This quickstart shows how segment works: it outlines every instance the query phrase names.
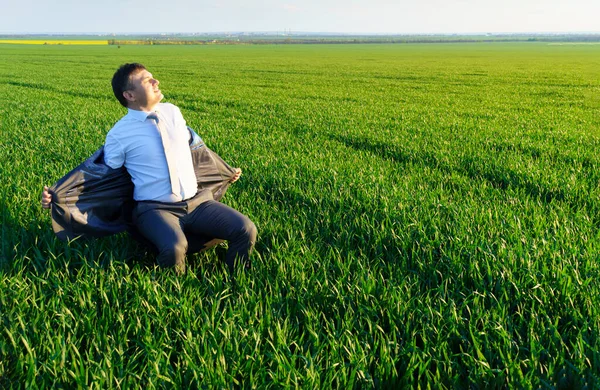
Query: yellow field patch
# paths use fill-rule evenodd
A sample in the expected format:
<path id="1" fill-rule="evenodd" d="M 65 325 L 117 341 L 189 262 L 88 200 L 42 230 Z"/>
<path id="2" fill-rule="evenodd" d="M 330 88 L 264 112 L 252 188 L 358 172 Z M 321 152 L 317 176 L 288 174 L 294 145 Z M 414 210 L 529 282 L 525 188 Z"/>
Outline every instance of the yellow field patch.
<path id="1" fill-rule="evenodd" d="M 8 40 L 0 39 L 0 44 L 18 44 L 41 45 L 96 45 L 108 45 L 108 40 L 38 40 Z"/>

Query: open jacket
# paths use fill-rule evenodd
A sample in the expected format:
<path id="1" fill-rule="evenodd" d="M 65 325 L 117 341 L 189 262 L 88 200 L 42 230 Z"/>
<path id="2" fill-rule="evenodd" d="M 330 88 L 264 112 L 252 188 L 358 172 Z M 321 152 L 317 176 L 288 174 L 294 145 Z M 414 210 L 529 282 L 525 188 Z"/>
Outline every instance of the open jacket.
<path id="1" fill-rule="evenodd" d="M 52 226 L 57 237 L 63 240 L 79 237 L 100 237 L 136 229 L 131 223 L 131 213 L 135 204 L 133 197 L 133 184 L 130 176 L 124 167 L 113 169 L 104 163 L 103 145 L 94 154 L 62 178 L 48 190 L 52 196 Z M 214 152 L 205 146 L 204 142 L 190 127 L 190 146 L 199 192 L 206 191 L 209 198 L 220 200 L 225 193 L 235 172 L 233 168 L 226 163 Z"/>

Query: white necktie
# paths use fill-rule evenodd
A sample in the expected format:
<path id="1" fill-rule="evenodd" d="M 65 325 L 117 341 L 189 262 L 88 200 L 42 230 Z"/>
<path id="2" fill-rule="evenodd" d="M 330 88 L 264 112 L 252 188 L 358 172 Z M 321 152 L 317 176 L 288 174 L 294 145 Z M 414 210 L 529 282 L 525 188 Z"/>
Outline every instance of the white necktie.
<path id="1" fill-rule="evenodd" d="M 171 147 L 169 137 L 166 130 L 164 120 L 160 119 L 161 118 L 156 111 L 156 113 L 150 113 L 147 118 L 154 120 L 158 129 L 162 141 L 168 168 L 172 193 L 179 197 L 181 196 L 181 190 L 179 180 L 176 169 L 176 158 Z"/>

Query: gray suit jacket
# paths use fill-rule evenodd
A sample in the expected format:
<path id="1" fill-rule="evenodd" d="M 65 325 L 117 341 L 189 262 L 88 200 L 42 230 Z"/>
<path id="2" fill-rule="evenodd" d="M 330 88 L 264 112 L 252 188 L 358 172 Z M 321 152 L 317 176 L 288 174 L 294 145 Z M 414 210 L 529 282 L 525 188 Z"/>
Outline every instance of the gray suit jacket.
<path id="1" fill-rule="evenodd" d="M 131 213 L 135 203 L 133 199 L 133 183 L 125 168 L 113 169 L 104 163 L 103 145 L 93 155 L 62 178 L 48 190 L 52 196 L 52 226 L 57 237 L 64 240 L 79 237 L 100 237 L 122 232 L 127 230 L 135 234 L 135 229 L 131 222 Z M 226 163 L 215 153 L 206 146 L 203 141 L 192 129 L 188 127 L 191 135 L 190 146 L 199 192 L 206 192 L 202 196 L 208 199 L 220 200 L 225 193 L 234 174 L 234 169 Z"/>

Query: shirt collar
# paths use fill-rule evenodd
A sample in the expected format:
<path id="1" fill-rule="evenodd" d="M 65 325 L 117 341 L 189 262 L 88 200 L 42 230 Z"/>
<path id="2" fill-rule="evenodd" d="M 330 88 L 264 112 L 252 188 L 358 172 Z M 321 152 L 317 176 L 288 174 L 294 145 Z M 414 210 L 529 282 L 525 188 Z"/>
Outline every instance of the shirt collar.
<path id="1" fill-rule="evenodd" d="M 143 122 L 146 120 L 149 114 L 153 113 L 154 112 L 139 111 L 128 108 L 128 112 L 127 116 L 133 119 Z"/>

